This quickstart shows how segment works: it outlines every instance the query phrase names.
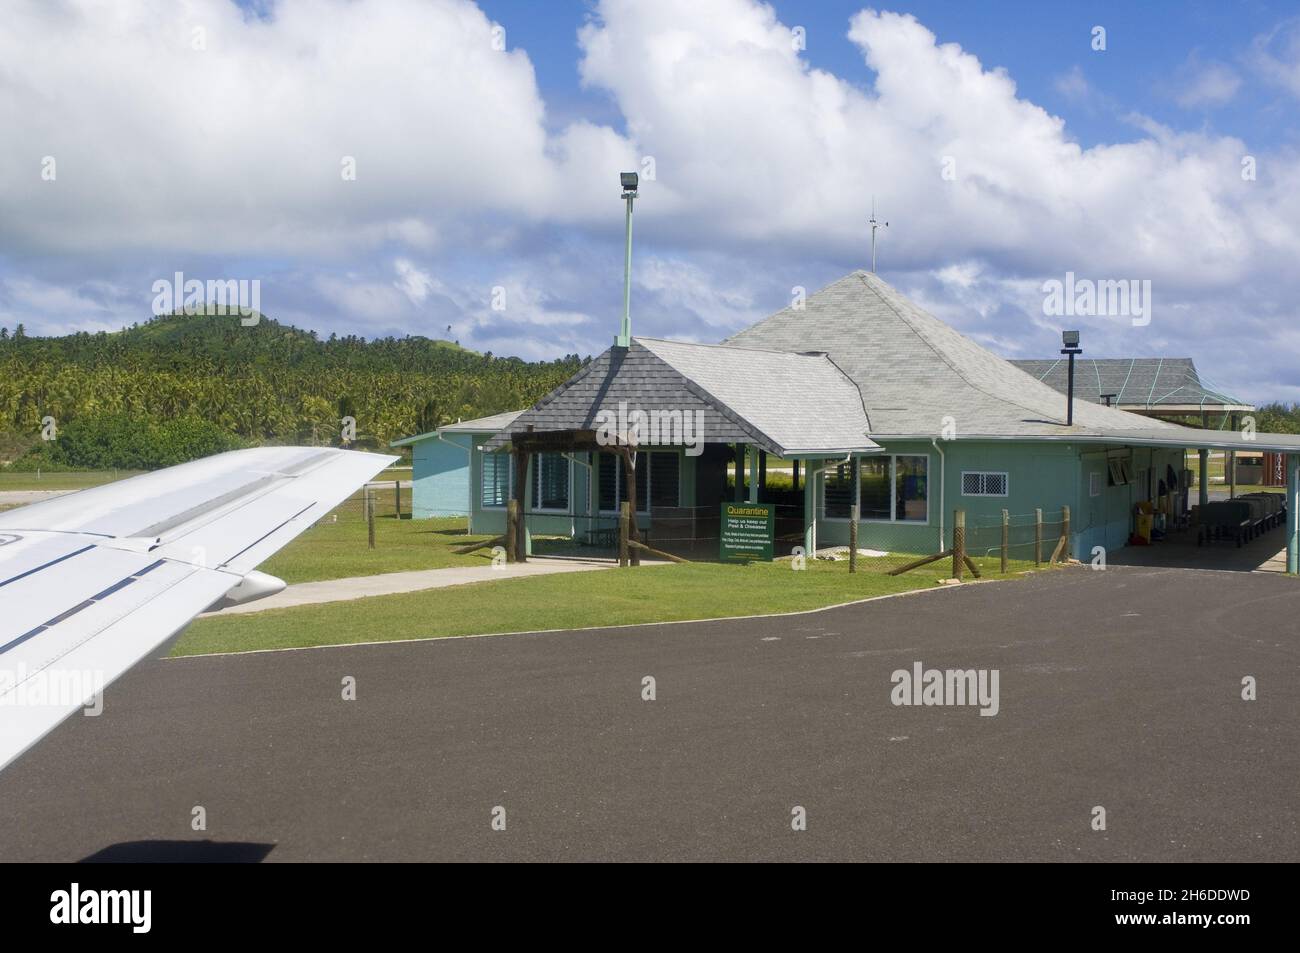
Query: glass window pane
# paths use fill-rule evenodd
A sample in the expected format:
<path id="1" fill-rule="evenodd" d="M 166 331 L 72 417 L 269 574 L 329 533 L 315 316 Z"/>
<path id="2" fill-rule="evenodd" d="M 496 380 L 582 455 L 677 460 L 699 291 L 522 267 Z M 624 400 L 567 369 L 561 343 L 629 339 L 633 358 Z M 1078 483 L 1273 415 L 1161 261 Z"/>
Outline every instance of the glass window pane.
<path id="1" fill-rule="evenodd" d="M 843 463 L 826 470 L 823 480 L 823 518 L 832 519 L 848 519 L 850 515 L 850 507 L 853 502 L 853 488 L 850 464 Z"/>
<path id="2" fill-rule="evenodd" d="M 866 457 L 860 461 L 860 520 L 890 520 L 890 483 L 889 478 L 890 458 L 886 456 Z"/>
<path id="3" fill-rule="evenodd" d="M 927 518 L 927 456 L 897 456 L 895 470 L 897 520 L 925 522 Z"/>
<path id="4" fill-rule="evenodd" d="M 656 452 L 651 454 L 651 477 L 650 482 L 651 500 L 653 507 L 678 507 L 680 503 L 680 455 L 674 452 Z"/>
<path id="5" fill-rule="evenodd" d="M 561 453 L 542 453 L 535 460 L 536 478 L 534 506 L 539 509 L 550 509 L 567 510 L 569 499 L 569 462 Z"/>
<path id="6" fill-rule="evenodd" d="M 617 510 L 618 495 L 618 460 L 614 455 L 602 452 L 598 454 L 598 468 L 599 510 L 608 512 Z"/>

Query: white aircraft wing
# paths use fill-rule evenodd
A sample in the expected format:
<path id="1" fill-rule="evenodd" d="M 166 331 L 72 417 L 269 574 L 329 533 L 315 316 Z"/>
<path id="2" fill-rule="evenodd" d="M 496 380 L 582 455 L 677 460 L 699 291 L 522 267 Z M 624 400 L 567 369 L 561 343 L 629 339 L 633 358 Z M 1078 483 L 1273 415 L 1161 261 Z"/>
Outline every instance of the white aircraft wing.
<path id="1" fill-rule="evenodd" d="M 397 457 L 334 449 L 285 447 L 230 452 L 0 513 L 0 770 L 123 673 L 180 631 L 192 618 L 218 602 L 247 601 L 283 589 L 283 582 L 254 571 L 256 566 L 316 522 Z"/>

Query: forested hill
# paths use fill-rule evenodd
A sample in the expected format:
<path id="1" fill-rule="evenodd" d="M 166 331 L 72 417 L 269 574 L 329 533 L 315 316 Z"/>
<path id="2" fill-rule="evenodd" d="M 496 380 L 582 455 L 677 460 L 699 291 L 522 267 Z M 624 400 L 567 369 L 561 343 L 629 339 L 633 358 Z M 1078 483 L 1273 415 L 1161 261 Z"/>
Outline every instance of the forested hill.
<path id="1" fill-rule="evenodd" d="M 255 325 L 243 326 L 238 315 L 169 315 L 121 331 L 43 338 L 27 336 L 21 329 L 0 329 L 0 460 L 11 459 L 30 449 L 54 463 L 91 464 L 57 460 L 56 447 L 41 446 L 42 420 L 52 416 L 60 433 L 80 434 L 83 441 L 92 430 L 120 429 L 125 418 L 156 426 L 175 420 L 203 421 L 210 435 L 225 434 L 231 444 L 298 443 L 338 445 L 341 417 L 354 416 L 361 446 L 385 446 L 392 439 L 432 429 L 439 424 L 528 406 L 573 374 L 583 363 L 577 355 L 538 364 L 473 352 L 450 342 L 416 336 L 400 338 L 321 337 L 262 316 Z M 106 433 L 97 442 L 112 443 L 114 438 Z"/>

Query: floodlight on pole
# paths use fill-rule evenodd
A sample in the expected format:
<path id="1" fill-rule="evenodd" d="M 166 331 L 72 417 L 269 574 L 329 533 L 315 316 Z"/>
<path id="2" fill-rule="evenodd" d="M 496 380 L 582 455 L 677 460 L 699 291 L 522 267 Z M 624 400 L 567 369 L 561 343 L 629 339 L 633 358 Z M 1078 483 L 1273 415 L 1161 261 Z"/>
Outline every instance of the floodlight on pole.
<path id="1" fill-rule="evenodd" d="M 1073 420 L 1075 357 L 1083 351 L 1079 346 L 1080 334 L 1078 330 L 1064 330 L 1062 334 L 1062 342 L 1064 346 L 1059 353 L 1068 356 L 1067 413 L 1067 426 L 1072 426 Z"/>
<path id="2" fill-rule="evenodd" d="M 619 332 L 615 340 L 615 347 L 628 348 L 631 342 L 630 295 L 632 252 L 632 224 L 633 204 L 638 195 L 639 175 L 635 172 L 624 172 L 619 174 L 622 190 L 622 197 L 626 203 L 624 309 Z"/>

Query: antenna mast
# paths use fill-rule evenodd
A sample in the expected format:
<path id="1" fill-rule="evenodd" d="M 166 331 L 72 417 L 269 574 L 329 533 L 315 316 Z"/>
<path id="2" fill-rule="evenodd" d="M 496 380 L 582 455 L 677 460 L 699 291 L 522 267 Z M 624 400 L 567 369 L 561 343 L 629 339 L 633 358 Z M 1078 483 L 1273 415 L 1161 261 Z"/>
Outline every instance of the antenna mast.
<path id="1" fill-rule="evenodd" d="M 889 223 L 886 221 L 882 223 L 877 221 L 876 217 L 874 195 L 872 198 L 872 212 L 869 220 L 869 224 L 871 228 L 871 273 L 875 275 L 876 269 L 876 233 L 878 228 L 884 227 L 888 227 Z"/>

